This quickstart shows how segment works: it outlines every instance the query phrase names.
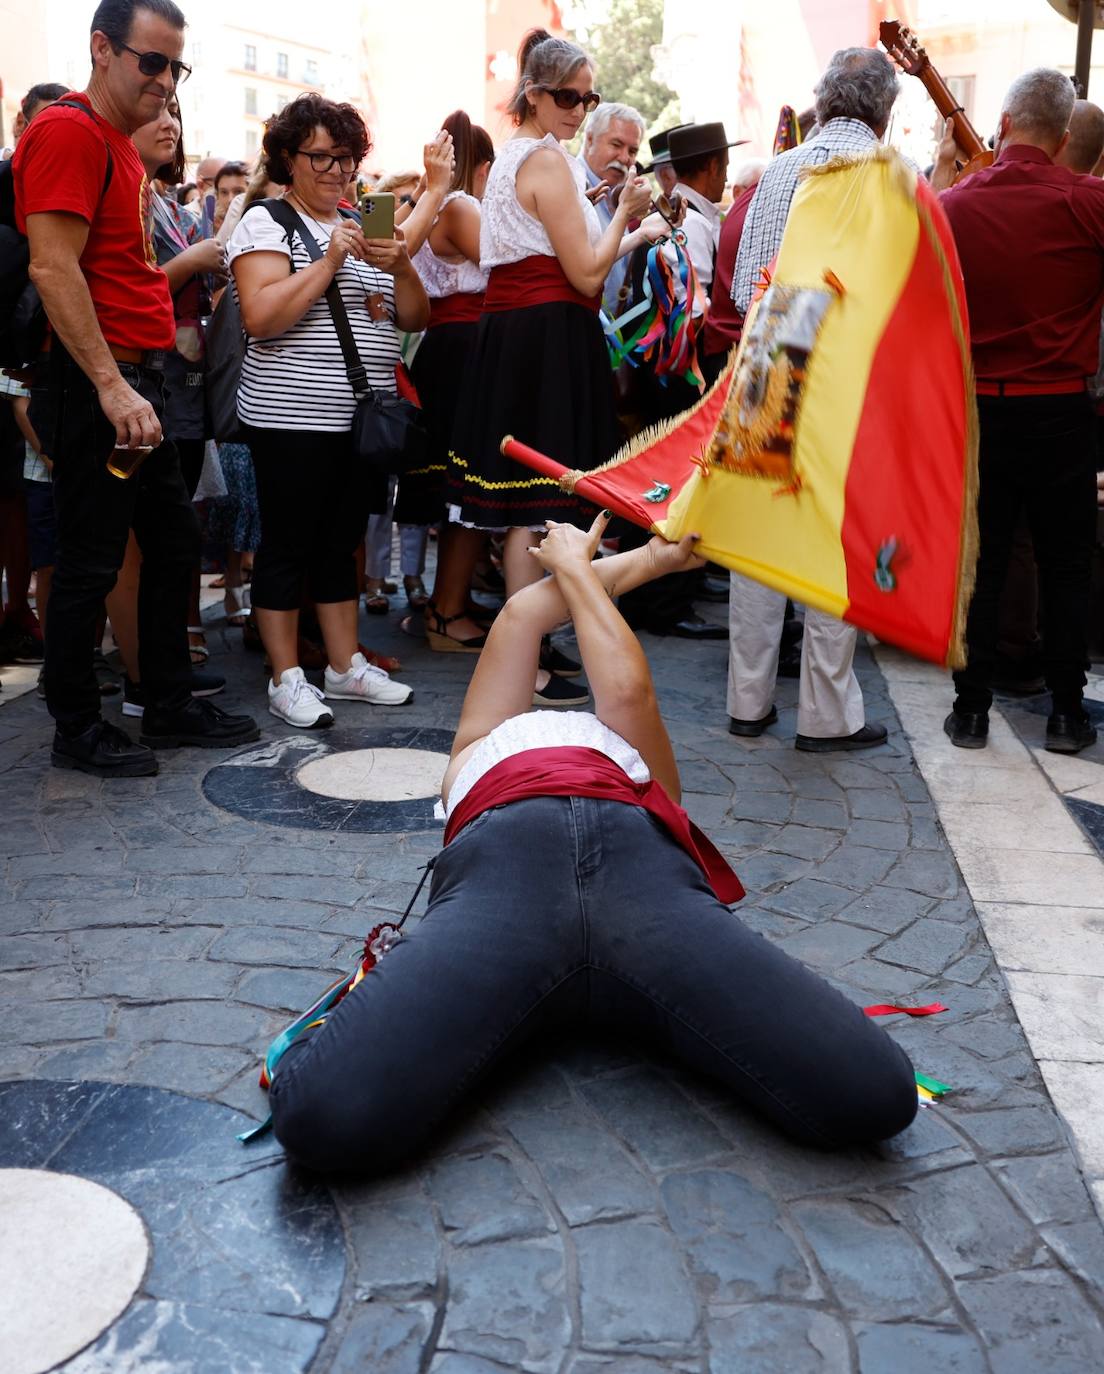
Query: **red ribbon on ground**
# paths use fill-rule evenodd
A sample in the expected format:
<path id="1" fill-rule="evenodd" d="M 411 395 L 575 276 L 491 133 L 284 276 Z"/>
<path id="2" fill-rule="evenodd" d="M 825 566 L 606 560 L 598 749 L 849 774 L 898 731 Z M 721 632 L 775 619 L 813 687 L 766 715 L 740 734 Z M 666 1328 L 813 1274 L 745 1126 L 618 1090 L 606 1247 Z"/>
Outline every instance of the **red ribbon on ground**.
<path id="1" fill-rule="evenodd" d="M 875 1017 L 896 1014 L 904 1014 L 914 1017 L 920 1017 L 932 1015 L 947 1011 L 948 1007 L 940 1003 L 934 1003 L 926 1006 L 912 1007 L 884 1004 L 868 1006 L 863 1009 L 868 1016 Z"/>

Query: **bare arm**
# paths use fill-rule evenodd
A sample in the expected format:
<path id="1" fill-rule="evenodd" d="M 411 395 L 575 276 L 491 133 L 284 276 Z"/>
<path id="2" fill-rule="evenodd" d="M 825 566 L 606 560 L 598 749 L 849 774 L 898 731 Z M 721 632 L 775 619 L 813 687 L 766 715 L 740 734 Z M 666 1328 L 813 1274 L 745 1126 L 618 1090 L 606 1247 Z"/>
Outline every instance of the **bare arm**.
<path id="1" fill-rule="evenodd" d="M 639 644 L 610 599 L 664 573 L 702 565 L 692 552 L 693 536 L 676 545 L 657 538 L 645 547 L 594 562 L 590 559 L 608 519 L 601 515 L 588 533 L 550 523 L 550 533 L 536 556 L 548 567 L 557 562 L 556 574 L 513 595 L 496 618 L 468 689 L 452 749 L 452 760 L 503 722 L 530 709 L 541 638 L 571 614 L 600 719 L 638 749 L 653 775 L 677 801 L 679 785 L 670 745 L 657 709 L 650 671 Z M 589 540 L 585 548 L 575 547 L 567 573 L 558 564 L 559 544 Z"/>
<path id="2" fill-rule="evenodd" d="M 289 259 L 280 252 L 260 251 L 239 255 L 231 265 L 237 287 L 243 324 L 247 333 L 254 338 L 265 339 L 284 333 L 302 319 L 312 305 L 325 294 L 338 269 L 328 253 L 302 270 L 292 273 Z"/>
<path id="3" fill-rule="evenodd" d="M 95 387 L 102 410 L 115 429 L 119 446 L 160 445 L 162 438 L 161 426 L 152 406 L 125 382 L 102 334 L 79 259 L 88 240 L 89 224 L 78 216 L 59 212 L 34 213 L 27 217 L 27 232 L 30 250 L 29 276 L 39 293 L 52 327 L 67 351 Z"/>
<path id="4" fill-rule="evenodd" d="M 956 143 L 953 118 L 949 118 L 944 121 L 943 135 L 939 145 L 930 180 L 931 188 L 938 193 L 953 185 L 958 175 L 958 164 L 969 161 L 967 154 L 960 149 Z"/>
<path id="5" fill-rule="evenodd" d="M 441 259 L 462 257 L 478 266 L 480 261 L 480 240 L 481 218 L 479 210 L 469 202 L 456 198 L 441 211 L 437 223 L 429 235 L 433 252 Z"/>
<path id="6" fill-rule="evenodd" d="M 552 148 L 539 148 L 528 157 L 519 170 L 516 185 L 520 204 L 543 225 L 553 249 L 571 285 L 583 295 L 595 295 L 600 290 L 614 262 L 618 258 L 627 224 L 650 203 L 650 192 L 641 178 L 629 185 L 622 194 L 612 220 L 595 247 L 590 244 L 576 186 L 563 155 Z"/>
<path id="7" fill-rule="evenodd" d="M 424 148 L 424 173 L 415 194 L 416 204 L 412 207 L 403 204 L 396 213 L 395 224 L 403 228 L 409 253 L 412 258 L 426 241 L 451 183 L 455 161 L 452 136 L 442 129 Z"/>
<path id="8" fill-rule="evenodd" d="M 218 238 L 203 240 L 189 246 L 163 266 L 171 292 L 175 295 L 191 278 L 200 273 L 225 274 L 224 248 Z"/>
<path id="9" fill-rule="evenodd" d="M 40 441 L 29 419 L 29 397 L 25 396 L 12 397 L 12 403 L 15 421 L 24 439 L 38 457 L 46 457 L 42 453 Z"/>

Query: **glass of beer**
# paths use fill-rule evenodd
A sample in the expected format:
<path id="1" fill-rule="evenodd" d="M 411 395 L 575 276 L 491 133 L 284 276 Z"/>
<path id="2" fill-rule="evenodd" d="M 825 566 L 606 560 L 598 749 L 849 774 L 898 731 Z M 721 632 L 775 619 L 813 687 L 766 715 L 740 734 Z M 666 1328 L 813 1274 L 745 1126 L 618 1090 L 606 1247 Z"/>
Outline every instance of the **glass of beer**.
<path id="1" fill-rule="evenodd" d="M 132 447 L 115 447 L 109 456 L 106 464 L 108 472 L 122 480 L 126 480 L 133 476 L 147 456 L 153 449 L 153 445 L 139 445 Z"/>

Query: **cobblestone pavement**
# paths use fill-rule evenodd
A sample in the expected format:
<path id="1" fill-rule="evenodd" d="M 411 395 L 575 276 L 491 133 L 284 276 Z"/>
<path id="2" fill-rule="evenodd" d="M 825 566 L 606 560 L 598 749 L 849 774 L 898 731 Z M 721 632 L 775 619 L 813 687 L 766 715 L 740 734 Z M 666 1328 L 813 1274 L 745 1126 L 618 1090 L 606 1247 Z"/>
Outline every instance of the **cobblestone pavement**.
<path id="1" fill-rule="evenodd" d="M 332 1189 L 345 1237 L 341 1294 L 308 1312 L 278 1293 L 208 1283 L 203 1311 L 314 1316 L 317 1334 L 268 1358 L 258 1325 L 256 1368 L 267 1374 L 308 1367 L 323 1374 L 480 1374 L 528 1369 L 546 1374 L 752 1374 L 1075 1371 L 1104 1368 L 1104 1237 L 1061 1121 L 1052 1107 L 876 668 L 862 657 L 868 717 L 891 725 L 891 746 L 860 755 L 810 756 L 793 751 L 795 683 L 779 685 L 780 727 L 757 741 L 734 740 L 724 729 L 725 646 L 644 637 L 678 753 L 690 812 L 733 861 L 749 893 L 737 914 L 862 1002 L 944 1000 L 948 1014 L 888 1025 L 922 1070 L 954 1086 L 954 1094 L 881 1149 L 827 1155 L 793 1147 L 701 1080 L 625 1045 L 552 1045 L 497 1078 L 428 1155 L 384 1181 L 342 1183 Z M 31 694 L 0 711 L 0 765 L 6 885 L 0 910 L 0 1078 L 154 1085 L 202 1101 L 214 1134 L 233 1130 L 234 1112 L 264 1115 L 256 1058 L 272 1035 L 352 961 L 377 912 L 401 912 L 438 834 L 372 835 L 268 826 L 211 806 L 199 785 L 221 754 L 166 752 L 157 779 L 107 783 L 48 768 L 46 711 Z M 224 1203 L 201 1231 L 232 1271 L 240 1229 L 303 1186 L 265 1144 L 222 1179 Z M 471 661 L 439 655 L 375 623 L 372 641 L 402 653 L 418 696 L 400 723 L 451 729 Z M 261 665 L 214 632 L 212 665 L 233 679 L 225 703 L 263 710 Z M 158 1370 L 226 1370 L 198 1324 L 184 1353 Z M 341 1244 L 336 1232 L 297 1253 L 304 1270 L 332 1269 Z M 356 705 L 337 703 L 340 728 L 396 723 Z M 142 1369 L 116 1352 L 72 1362 L 81 1371 Z M 384 1052 L 402 1066 L 402 1027 Z M 267 739 L 291 733 L 264 714 Z"/>

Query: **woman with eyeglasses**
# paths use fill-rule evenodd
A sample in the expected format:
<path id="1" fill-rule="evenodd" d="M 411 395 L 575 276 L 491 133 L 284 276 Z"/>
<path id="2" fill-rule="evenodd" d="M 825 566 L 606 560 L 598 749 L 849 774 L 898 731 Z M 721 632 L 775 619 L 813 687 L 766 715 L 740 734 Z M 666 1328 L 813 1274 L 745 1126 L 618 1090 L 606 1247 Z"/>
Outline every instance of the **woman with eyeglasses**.
<path id="1" fill-rule="evenodd" d="M 590 59 L 580 46 L 535 29 L 521 44 L 517 88 L 507 107 L 517 131 L 500 150 L 489 176 L 482 209 L 481 264 L 490 276 L 447 478 L 452 519 L 481 529 L 506 530 L 503 565 L 508 596 L 543 575 L 527 549 L 547 519 L 584 521 L 584 504 L 549 480 L 502 456 L 499 444 L 508 433 L 576 469 L 591 469 L 611 457 L 617 445 L 610 365 L 598 315 L 603 284 L 615 260 L 633 244 L 626 227 L 649 205 L 650 191 L 642 177 L 628 181 L 607 229 L 587 197 L 582 165 L 561 146 L 577 134 L 588 112 L 600 103 Z M 567 682 L 580 666 L 547 644 L 535 684 L 534 705 L 575 706 L 588 700 L 587 689 Z"/>
<path id="2" fill-rule="evenodd" d="M 318 729 L 334 722 L 324 697 L 398 706 L 411 701 L 414 692 L 368 661 L 358 647 L 356 553 L 370 514 L 386 510 L 388 481 L 355 458 L 350 431 L 356 404 L 325 290 L 336 281 L 371 389 L 395 393 L 401 331 L 421 331 L 429 320 L 428 300 L 401 239 L 365 240 L 358 220 L 338 210 L 349 179 L 370 148 L 368 132 L 357 110 L 311 93 L 299 97 L 268 121 L 262 145 L 269 179 L 287 188 L 284 198 L 323 254 L 315 261 L 300 230 L 286 231 L 263 201 L 248 208 L 231 237 L 227 250 L 248 342 L 237 398 L 254 461 L 260 510 L 261 541 L 255 558 L 251 600 L 258 628 L 272 664 L 268 709 L 290 725 Z M 305 591 L 314 601 L 328 658 L 322 691 L 306 680 L 297 655 L 299 608 Z"/>

